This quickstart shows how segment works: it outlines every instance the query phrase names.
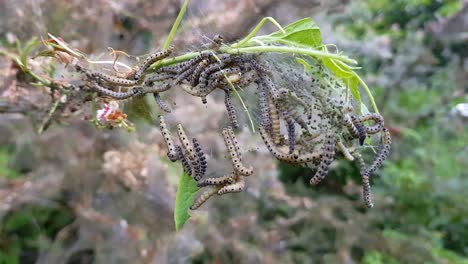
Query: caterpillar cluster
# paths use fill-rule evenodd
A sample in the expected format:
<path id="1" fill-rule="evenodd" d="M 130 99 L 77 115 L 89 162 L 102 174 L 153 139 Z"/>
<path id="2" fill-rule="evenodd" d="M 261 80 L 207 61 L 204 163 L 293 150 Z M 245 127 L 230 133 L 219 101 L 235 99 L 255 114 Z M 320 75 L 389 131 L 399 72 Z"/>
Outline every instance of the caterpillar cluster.
<path id="1" fill-rule="evenodd" d="M 331 165 L 336 158 L 344 157 L 350 160 L 357 159 L 361 167 L 361 175 L 363 179 L 363 194 L 366 205 L 372 207 L 370 184 L 370 178 L 389 155 L 391 142 L 390 132 L 384 126 L 384 118 L 375 112 L 361 116 L 351 105 L 345 85 L 319 61 L 315 61 L 310 57 L 300 57 L 314 67 L 304 75 L 304 69 L 297 62 L 295 56 L 268 54 L 257 55 L 243 54 L 228 54 L 222 52 L 223 38 L 218 35 L 209 46 L 210 50 L 201 52 L 191 59 L 168 66 L 159 67 L 150 72 L 149 65 L 172 55 L 173 48 L 150 55 L 138 66 L 135 75 L 123 78 L 89 70 L 77 65 L 78 71 L 83 72 L 98 93 L 116 100 L 122 100 L 151 93 L 162 111 L 170 113 L 171 109 L 163 101 L 159 94 L 176 87 L 192 96 L 199 97 L 203 103 L 207 104 L 207 97 L 215 90 L 224 90 L 226 114 L 231 126 L 222 130 L 222 134 L 233 168 L 232 172 L 217 178 L 203 178 L 207 167 L 205 155 L 198 141 L 189 138 L 181 125 L 177 125 L 177 134 L 180 144 L 175 144 L 162 115 L 160 119 L 161 131 L 168 148 L 168 156 L 171 161 L 180 161 L 186 173 L 192 176 L 197 182 L 199 187 L 211 188 L 197 198 L 192 207 L 195 210 L 214 194 L 222 194 L 242 191 L 245 186 L 245 177 L 253 174 L 253 168 L 244 166 L 242 162 L 242 154 L 233 130 L 240 127 L 233 95 L 234 90 L 246 92 L 255 91 L 257 102 L 254 106 L 261 117 L 258 130 L 263 142 L 274 157 L 280 161 L 317 168 L 310 184 L 317 184 L 326 178 Z M 356 158 L 367 138 L 380 134 L 382 144 L 373 162 L 366 168 L 362 158 Z"/>

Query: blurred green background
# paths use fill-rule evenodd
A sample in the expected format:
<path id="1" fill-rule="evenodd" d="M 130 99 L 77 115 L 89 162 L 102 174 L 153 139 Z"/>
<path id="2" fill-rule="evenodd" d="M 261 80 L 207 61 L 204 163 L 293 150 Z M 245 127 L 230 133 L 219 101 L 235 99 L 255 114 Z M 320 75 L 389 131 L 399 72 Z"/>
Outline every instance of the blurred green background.
<path id="1" fill-rule="evenodd" d="M 283 25 L 302 17 L 312 17 L 321 28 L 325 43 L 332 43 L 361 63 L 360 73 L 371 88 L 393 137 L 391 157 L 372 180 L 375 208 L 367 210 L 360 200 L 358 167 L 353 163 L 339 160 L 332 169 L 326 182 L 316 187 L 308 186 L 313 170 L 265 161 L 266 154 L 257 158 L 255 165 L 260 167 L 258 177 L 249 179 L 251 186 L 247 194 L 220 198 L 201 208 L 185 228 L 176 235 L 171 218 L 175 185 L 181 170 L 165 160 L 157 133 L 149 124 L 142 125 L 141 134 L 98 130 L 86 121 L 76 121 L 73 117 L 53 126 L 41 136 L 35 133 L 36 114 L 41 114 L 40 107 L 18 113 L 0 105 L 0 211 L 0 263 L 367 263 L 468 263 L 468 172 L 463 166 L 468 162 L 468 48 L 468 1 L 389 0 L 331 1 L 208 1 L 192 1 L 175 44 L 190 50 L 216 33 L 222 33 L 229 42 L 240 38 L 264 16 L 273 16 Z M 3 1 L 0 22 L 0 39 L 4 50 L 14 50 L 14 38 L 23 43 L 32 37 L 46 37 L 46 31 L 62 37 L 77 48 L 94 55 L 104 54 L 108 46 L 135 54 L 143 54 L 161 45 L 181 6 L 179 1 Z M 17 103 L 40 89 L 30 85 L 30 79 L 15 68 L 6 56 L 1 56 L 0 97 L 7 98 L 14 90 Z M 138 184 L 128 186 L 121 177 L 129 171 Z M 144 159 L 148 172 L 133 166 Z M 207 125 L 205 129 L 214 131 L 216 126 Z M 122 160 L 130 162 L 129 166 L 119 164 Z M 53 78 L 60 78 L 62 73 L 55 73 Z"/>

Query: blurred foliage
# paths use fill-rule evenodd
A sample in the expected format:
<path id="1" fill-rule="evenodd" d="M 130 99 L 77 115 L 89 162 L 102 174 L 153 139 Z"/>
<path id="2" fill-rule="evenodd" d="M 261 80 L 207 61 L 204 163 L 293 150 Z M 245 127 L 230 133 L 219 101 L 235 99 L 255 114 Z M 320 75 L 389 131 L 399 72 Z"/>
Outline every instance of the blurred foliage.
<path id="1" fill-rule="evenodd" d="M 377 76 L 376 83 L 384 83 L 377 87 L 375 97 L 379 100 L 378 105 L 386 119 L 387 126 L 391 128 L 394 140 L 390 159 L 372 183 L 378 206 L 367 213 L 374 231 L 382 232 L 386 240 L 398 240 L 426 250 L 429 254 L 425 259 L 425 263 L 468 263 L 468 197 L 464 191 L 468 186 L 468 176 L 464 167 L 468 153 L 466 145 L 468 141 L 467 125 L 462 120 L 450 115 L 451 108 L 458 103 L 467 101 L 468 97 L 463 91 L 463 84 L 457 83 L 456 73 L 460 70 L 459 57 L 463 58 L 464 54 L 453 49 L 454 57 L 442 56 L 439 50 L 430 45 L 432 36 L 424 31 L 420 32 L 422 38 L 415 37 L 415 30 L 423 30 L 425 24 L 441 16 L 451 16 L 462 8 L 462 1 L 417 1 L 399 0 L 397 1 L 357 1 L 351 5 L 350 13 L 338 16 L 335 20 L 335 26 L 341 28 L 350 41 L 366 39 L 383 35 L 389 37 L 391 49 L 399 55 L 388 59 L 375 58 L 360 54 L 364 59 L 363 67 L 368 75 Z M 280 165 L 281 179 L 286 185 L 290 194 L 303 195 L 308 191 L 311 196 L 316 197 L 320 194 L 333 192 L 345 196 L 345 186 L 348 181 L 358 181 L 356 168 L 347 161 L 341 161 L 333 169 L 323 185 L 306 191 L 296 181 L 307 183 L 313 171 L 303 168 Z M 361 263 L 400 263 L 406 254 L 412 254 L 405 251 L 393 252 L 368 249 L 362 256 Z M 425 56 L 437 57 L 438 61 L 429 63 L 419 61 Z M 395 75 L 399 68 L 405 69 L 403 75 Z M 380 82 L 378 78 L 386 78 L 393 79 L 389 82 Z M 413 61 L 408 62 L 403 60 L 413 57 Z M 378 218 L 377 214 L 385 214 Z"/>
<path id="2" fill-rule="evenodd" d="M 35 205 L 27 205 L 19 209 L 12 211 L 4 217 L 0 227 L 0 263 L 33 263 L 37 257 L 40 249 L 49 247 L 59 231 L 74 220 L 73 211 L 68 208 L 60 206 L 55 207 L 51 207 Z"/>
<path id="3" fill-rule="evenodd" d="M 7 146 L 4 146 L 0 147 L 0 178 L 3 178 L 12 179 L 17 177 L 21 174 L 13 168 L 11 168 L 10 163 L 12 159 L 14 152 L 14 148 Z"/>

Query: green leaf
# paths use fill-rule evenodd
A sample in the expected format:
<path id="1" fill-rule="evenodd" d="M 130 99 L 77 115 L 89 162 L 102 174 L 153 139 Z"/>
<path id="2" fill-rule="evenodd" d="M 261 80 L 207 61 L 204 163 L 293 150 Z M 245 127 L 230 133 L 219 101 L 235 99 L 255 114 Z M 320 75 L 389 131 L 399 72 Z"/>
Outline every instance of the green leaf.
<path id="1" fill-rule="evenodd" d="M 343 78 L 341 79 L 346 79 L 354 77 L 354 72 L 351 70 L 346 68 L 347 65 L 335 60 L 328 58 L 323 58 L 322 61 L 325 66 L 329 69 L 338 77 Z"/>
<path id="2" fill-rule="evenodd" d="M 179 231 L 190 217 L 190 215 L 188 212 L 189 207 L 192 205 L 194 197 L 198 190 L 197 184 L 194 179 L 185 173 L 183 173 L 179 180 L 175 203 L 174 216 L 176 231 Z"/>
<path id="3" fill-rule="evenodd" d="M 279 38 L 279 39 L 298 44 L 302 46 L 306 46 L 316 48 L 320 47 L 322 44 L 322 40 L 320 28 L 316 24 L 311 18 L 305 18 L 292 23 L 284 28 L 286 33 L 279 31 L 273 33 L 268 36 L 270 37 Z"/>

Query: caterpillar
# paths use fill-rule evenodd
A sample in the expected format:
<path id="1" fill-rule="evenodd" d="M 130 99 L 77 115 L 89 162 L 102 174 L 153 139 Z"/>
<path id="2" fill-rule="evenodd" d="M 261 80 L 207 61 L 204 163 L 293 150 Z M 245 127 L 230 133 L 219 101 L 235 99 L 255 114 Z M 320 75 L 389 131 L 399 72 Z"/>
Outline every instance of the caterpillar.
<path id="1" fill-rule="evenodd" d="M 258 74 L 256 71 L 252 70 L 247 72 L 241 76 L 239 74 L 240 78 L 236 84 L 240 87 L 242 88 L 247 87 L 258 78 Z"/>
<path id="2" fill-rule="evenodd" d="M 308 129 L 307 124 L 300 114 L 297 110 L 293 108 L 293 106 L 288 103 L 285 103 L 284 106 L 289 114 L 294 120 L 297 123 L 305 130 L 307 131 Z"/>
<path id="3" fill-rule="evenodd" d="M 376 113 L 372 113 L 361 117 L 360 118 L 360 122 L 365 122 L 369 120 L 371 120 L 375 122 L 376 123 L 372 126 L 365 126 L 367 134 L 375 134 L 381 131 L 383 126 L 384 126 L 384 120 L 382 116 Z"/>
<path id="4" fill-rule="evenodd" d="M 160 115 L 162 116 L 159 116 L 160 122 L 160 129 L 163 137 L 165 141 L 168 148 L 167 157 L 173 162 L 174 162 L 178 159 L 178 155 L 177 150 L 171 136 L 166 124 L 164 116 Z"/>
<path id="5" fill-rule="evenodd" d="M 221 47 L 224 42 L 224 38 L 219 34 L 218 34 L 214 36 L 213 41 L 210 46 L 209 49 L 217 50 Z"/>
<path id="6" fill-rule="evenodd" d="M 218 56 L 220 62 L 213 63 L 211 64 L 202 71 L 199 78 L 199 83 L 206 83 L 208 79 L 209 76 L 213 73 L 221 69 L 226 66 L 225 65 L 234 61 L 236 57 L 233 56 L 228 54 L 222 54 Z"/>
<path id="7" fill-rule="evenodd" d="M 178 68 L 177 69 L 177 74 L 180 74 L 184 72 L 188 69 L 195 66 L 195 65 L 199 63 L 202 59 L 209 58 L 213 55 L 212 54 L 210 51 L 204 51 L 206 52 L 202 52 L 194 58 L 182 63 L 180 63 L 174 67 Z"/>
<path id="8" fill-rule="evenodd" d="M 224 128 L 222 132 L 225 144 L 229 154 L 230 154 L 231 162 L 235 171 L 240 174 L 244 176 L 249 176 L 253 174 L 253 167 L 245 168 L 247 167 L 243 166 L 239 158 L 238 159 L 236 148 L 233 143 L 231 139 L 231 133 L 229 130 L 233 131 L 232 130 L 231 128 Z"/>
<path id="9" fill-rule="evenodd" d="M 95 71 L 90 71 L 90 75 L 94 77 L 96 77 L 108 83 L 109 83 L 121 86 L 134 86 L 138 84 L 140 82 L 137 80 L 130 80 L 122 78 Z"/>
<path id="10" fill-rule="evenodd" d="M 333 160 L 335 155 L 336 141 L 335 137 L 333 133 L 327 133 L 326 136 L 324 144 L 322 148 L 322 150 L 324 154 L 320 163 L 318 167 L 317 171 L 310 181 L 311 184 L 317 184 L 321 182 L 327 175 L 328 173 L 329 167 Z"/>
<path id="11" fill-rule="evenodd" d="M 145 85 L 148 86 L 153 86 L 154 82 L 162 81 L 173 78 L 174 76 L 173 74 L 165 73 L 161 73 L 163 74 L 158 74 L 148 77 L 145 81 Z"/>
<path id="12" fill-rule="evenodd" d="M 293 153 L 295 149 L 295 125 L 294 121 L 290 118 L 289 117 L 286 121 L 286 123 L 288 134 L 289 152 L 289 154 L 293 154 Z"/>
<path id="13" fill-rule="evenodd" d="M 227 174 L 229 175 L 224 175 L 220 177 L 216 177 L 208 178 L 198 182 L 197 185 L 199 188 L 211 185 L 221 185 L 230 184 L 234 183 L 234 179 L 235 175 L 233 174 Z"/>
<path id="14" fill-rule="evenodd" d="M 262 139 L 270 152 L 279 160 L 288 163 L 293 163 L 297 164 L 319 160 L 322 156 L 322 152 L 300 153 L 287 154 L 282 152 L 276 148 L 276 146 L 273 142 L 271 137 L 268 135 L 263 127 L 259 127 L 259 131 L 262 138 Z"/>
<path id="15" fill-rule="evenodd" d="M 182 149 L 178 144 L 176 147 L 177 156 L 178 158 L 181 162 L 183 169 L 183 170 L 187 175 L 191 176 L 193 175 L 193 171 L 191 166 L 189 162 L 186 158 Z"/>
<path id="16" fill-rule="evenodd" d="M 208 80 L 214 80 L 222 78 L 224 78 L 224 76 L 228 76 L 228 77 L 233 74 L 240 73 L 241 71 L 240 67 L 235 66 L 235 67 L 224 68 L 219 70 L 215 72 L 210 75 L 209 76 Z"/>
<path id="17" fill-rule="evenodd" d="M 188 156 L 190 161 L 194 160 L 195 159 L 193 146 L 192 145 L 187 136 L 181 124 L 178 124 L 177 127 L 178 136 L 180 141 L 182 145 L 182 148 L 184 151 Z"/>
<path id="18" fill-rule="evenodd" d="M 135 96 L 139 93 L 139 90 L 137 88 L 133 88 L 126 92 L 116 92 L 105 88 L 99 85 L 97 82 L 93 81 L 93 88 L 99 92 L 100 93 L 106 96 L 117 100 L 121 100 L 129 98 Z"/>
<path id="19" fill-rule="evenodd" d="M 198 83 L 200 76 L 201 73 L 206 67 L 209 63 L 209 61 L 208 59 L 204 59 L 198 64 L 193 73 L 191 77 L 191 79 L 190 83 L 192 86 L 196 86 Z"/>
<path id="20" fill-rule="evenodd" d="M 139 80 L 142 76 L 149 66 L 155 62 L 163 59 L 171 55 L 174 50 L 174 46 L 170 46 L 169 48 L 160 52 L 155 53 L 147 57 L 136 72 L 134 76 L 134 80 Z"/>
<path id="21" fill-rule="evenodd" d="M 222 187 L 217 193 L 218 195 L 222 195 L 228 193 L 235 193 L 243 191 L 245 187 L 245 182 L 244 177 L 238 176 L 236 178 L 236 182 Z"/>
<path id="22" fill-rule="evenodd" d="M 366 172 L 365 167 L 365 162 L 360 153 L 357 152 L 352 155 L 357 159 L 360 170 L 360 172 L 362 179 L 362 193 L 363 199 L 365 203 L 368 208 L 372 208 L 373 206 L 371 189 L 369 176 L 371 176 Z"/>
<path id="23" fill-rule="evenodd" d="M 240 148 L 239 144 L 233 130 L 231 129 L 229 129 L 227 130 L 231 140 L 235 148 L 236 153 L 239 160 L 242 161 L 243 158 L 241 149 Z"/>
<path id="24" fill-rule="evenodd" d="M 363 198 L 365 203 L 368 208 L 372 208 L 374 206 L 372 200 L 372 196 L 370 182 L 369 176 L 370 175 L 366 174 L 362 176 L 362 192 Z"/>
<path id="25" fill-rule="evenodd" d="M 345 114 L 343 119 L 344 123 L 352 137 L 353 138 L 359 138 L 359 132 L 353 122 L 350 116 L 351 115 Z"/>
<path id="26" fill-rule="evenodd" d="M 387 128 L 383 127 L 382 131 L 384 135 L 383 136 L 383 145 L 377 154 L 376 158 L 366 172 L 369 176 L 373 174 L 377 169 L 381 167 L 388 156 L 390 152 L 391 146 L 391 136 L 390 132 Z"/>
<path id="27" fill-rule="evenodd" d="M 196 69 L 196 67 L 190 67 L 183 72 L 179 74 L 174 83 L 176 84 L 180 84 L 183 80 L 187 79 Z"/>
<path id="28" fill-rule="evenodd" d="M 205 175 L 207 167 L 207 163 L 205 154 L 202 149 L 200 144 L 196 138 L 193 138 L 192 141 L 197 158 L 199 163 L 200 169 L 199 171 L 200 177 L 201 178 Z"/>
<path id="29" fill-rule="evenodd" d="M 257 83 L 258 87 L 258 95 L 260 108 L 262 119 L 261 125 L 268 131 L 271 132 L 271 122 L 269 109 L 268 100 L 266 93 L 266 88 L 264 83 L 260 82 Z"/>
<path id="30" fill-rule="evenodd" d="M 274 99 L 269 96 L 268 95 L 268 100 L 269 112 L 271 120 L 271 130 L 273 141 L 276 144 L 280 144 L 280 136 L 281 138 L 280 131 L 280 121 L 277 108 Z"/>
<path id="31" fill-rule="evenodd" d="M 254 58 L 253 58 L 248 61 L 251 65 L 253 69 L 254 69 L 260 73 L 264 74 L 270 77 L 272 76 L 271 70 L 266 66 L 262 65 Z"/>
<path id="32" fill-rule="evenodd" d="M 145 86 L 140 89 L 140 91 L 143 95 L 149 93 L 160 93 L 169 90 L 171 87 L 171 85 L 167 83 L 166 83 L 162 86 Z"/>
<path id="33" fill-rule="evenodd" d="M 171 113 L 171 109 L 170 108 L 162 99 L 159 94 L 160 93 L 153 93 L 154 98 L 159 108 L 165 112 L 170 113 Z"/>
<path id="34" fill-rule="evenodd" d="M 366 128 L 355 115 L 351 115 L 350 117 L 352 122 L 356 128 L 358 132 L 359 143 L 362 147 L 367 136 L 367 133 Z"/>
<path id="35" fill-rule="evenodd" d="M 239 129 L 239 123 L 238 123 L 236 110 L 234 106 L 232 101 L 232 97 L 230 92 L 225 92 L 225 105 L 228 115 L 228 117 L 232 126 L 237 129 L 238 127 Z"/>
<path id="36" fill-rule="evenodd" d="M 337 149 L 340 150 L 340 151 L 347 160 L 352 161 L 354 160 L 354 158 L 346 147 L 341 141 L 337 141 Z"/>
<path id="37" fill-rule="evenodd" d="M 218 190 L 222 187 L 213 187 L 203 192 L 193 203 L 190 207 L 191 210 L 195 210 L 199 208 L 202 205 L 212 196 L 218 192 Z"/>

